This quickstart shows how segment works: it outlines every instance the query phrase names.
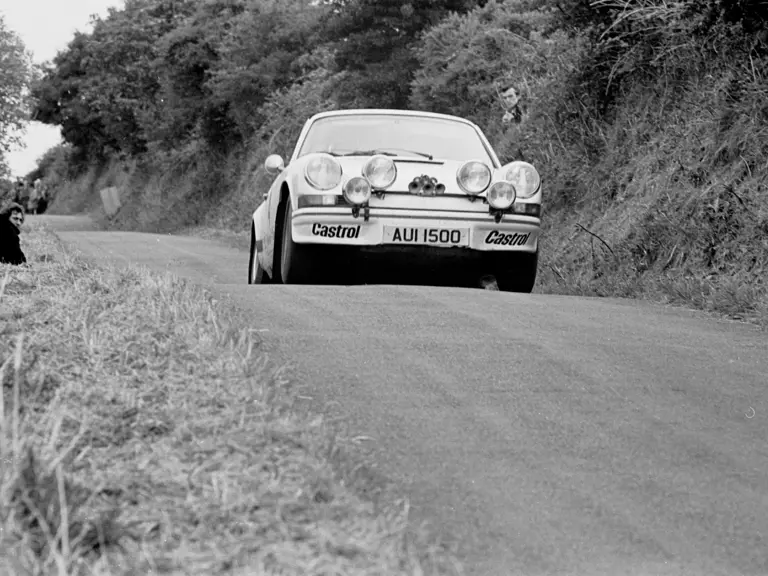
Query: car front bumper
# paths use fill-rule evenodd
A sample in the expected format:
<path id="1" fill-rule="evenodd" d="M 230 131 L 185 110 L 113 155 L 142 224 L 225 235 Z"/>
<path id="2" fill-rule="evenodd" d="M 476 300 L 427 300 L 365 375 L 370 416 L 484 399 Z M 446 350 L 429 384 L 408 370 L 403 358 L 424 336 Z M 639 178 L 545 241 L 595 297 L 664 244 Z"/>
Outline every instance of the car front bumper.
<path id="1" fill-rule="evenodd" d="M 369 219 L 365 221 L 362 210 L 356 219 L 348 208 L 314 207 L 295 210 L 292 220 L 292 236 L 295 242 L 302 244 L 325 244 L 341 246 L 362 246 L 395 247 L 424 246 L 436 248 L 462 248 L 486 252 L 496 251 L 537 252 L 540 233 L 540 219 L 532 216 L 505 215 L 498 224 L 490 214 L 446 211 L 440 213 L 409 210 L 397 210 L 371 207 Z"/>

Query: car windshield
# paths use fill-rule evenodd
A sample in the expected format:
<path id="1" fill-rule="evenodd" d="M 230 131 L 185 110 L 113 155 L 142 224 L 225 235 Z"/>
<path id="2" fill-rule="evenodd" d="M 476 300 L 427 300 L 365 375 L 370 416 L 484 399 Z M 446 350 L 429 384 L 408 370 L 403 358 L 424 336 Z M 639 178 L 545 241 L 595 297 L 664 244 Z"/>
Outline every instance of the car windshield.
<path id="1" fill-rule="evenodd" d="M 469 124 L 448 119 L 420 116 L 381 114 L 382 115 L 336 116 L 323 118 L 313 122 L 299 151 L 298 157 L 317 152 L 325 152 L 337 155 L 360 153 L 371 154 L 375 151 L 386 154 L 462 161 L 477 159 L 493 164 L 493 160 L 475 129 Z"/>

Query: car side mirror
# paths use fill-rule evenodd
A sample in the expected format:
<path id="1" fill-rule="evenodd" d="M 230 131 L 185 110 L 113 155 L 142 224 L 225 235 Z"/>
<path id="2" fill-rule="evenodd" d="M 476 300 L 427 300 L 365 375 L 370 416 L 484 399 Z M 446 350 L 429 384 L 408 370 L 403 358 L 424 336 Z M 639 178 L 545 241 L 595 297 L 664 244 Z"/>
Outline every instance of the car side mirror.
<path id="1" fill-rule="evenodd" d="M 276 175 L 283 171 L 285 167 L 284 162 L 281 156 L 277 154 L 272 154 L 266 158 L 264 166 L 267 173 L 272 175 Z"/>

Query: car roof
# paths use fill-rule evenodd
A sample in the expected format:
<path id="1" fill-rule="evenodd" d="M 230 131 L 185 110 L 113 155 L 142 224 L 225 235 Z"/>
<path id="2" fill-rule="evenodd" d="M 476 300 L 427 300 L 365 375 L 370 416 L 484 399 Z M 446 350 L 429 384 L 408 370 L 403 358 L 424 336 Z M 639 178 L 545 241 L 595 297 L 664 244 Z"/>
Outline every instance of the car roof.
<path id="1" fill-rule="evenodd" d="M 418 117 L 426 117 L 446 119 L 461 122 L 472 126 L 479 129 L 476 124 L 464 118 L 458 116 L 432 112 L 413 110 L 389 109 L 343 109 L 339 110 L 332 110 L 318 113 L 309 118 L 307 122 L 312 122 L 318 119 L 329 117 L 340 116 L 370 115 L 383 114 L 388 114 Z"/>
<path id="2" fill-rule="evenodd" d="M 478 133 L 492 160 L 495 166 L 498 167 L 502 164 L 492 146 L 485 135 L 482 129 L 476 124 L 471 121 L 461 117 L 453 115 L 431 112 L 415 110 L 365 108 L 359 109 L 344 109 L 330 110 L 314 114 L 314 115 L 307 119 L 291 156 L 292 160 L 298 157 L 298 152 L 308 129 L 316 121 L 324 118 L 348 116 L 360 116 L 382 114 L 388 114 L 415 117 L 437 118 L 459 122 L 472 127 Z"/>

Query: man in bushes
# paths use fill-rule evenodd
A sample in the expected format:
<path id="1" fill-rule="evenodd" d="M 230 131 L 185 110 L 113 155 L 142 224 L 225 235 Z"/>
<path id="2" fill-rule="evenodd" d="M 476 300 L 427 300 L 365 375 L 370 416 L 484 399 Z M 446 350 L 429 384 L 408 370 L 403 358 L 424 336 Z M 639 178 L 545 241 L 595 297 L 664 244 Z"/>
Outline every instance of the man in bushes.
<path id="1" fill-rule="evenodd" d="M 19 237 L 22 224 L 24 220 L 24 209 L 17 203 L 13 202 L 4 207 L 0 213 L 0 263 L 7 264 L 18 265 L 26 263 L 26 257 L 21 249 Z"/>

